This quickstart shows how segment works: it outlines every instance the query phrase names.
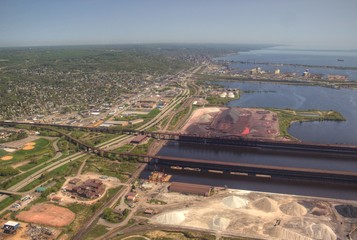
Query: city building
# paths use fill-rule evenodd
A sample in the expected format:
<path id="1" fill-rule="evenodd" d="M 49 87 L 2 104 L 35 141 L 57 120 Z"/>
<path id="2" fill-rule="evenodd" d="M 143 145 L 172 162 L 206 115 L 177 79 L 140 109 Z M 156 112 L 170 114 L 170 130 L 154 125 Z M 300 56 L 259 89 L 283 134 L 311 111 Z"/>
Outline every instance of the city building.
<path id="1" fill-rule="evenodd" d="M 125 197 L 126 200 L 128 201 L 135 202 L 138 194 L 133 192 L 129 192 Z"/>

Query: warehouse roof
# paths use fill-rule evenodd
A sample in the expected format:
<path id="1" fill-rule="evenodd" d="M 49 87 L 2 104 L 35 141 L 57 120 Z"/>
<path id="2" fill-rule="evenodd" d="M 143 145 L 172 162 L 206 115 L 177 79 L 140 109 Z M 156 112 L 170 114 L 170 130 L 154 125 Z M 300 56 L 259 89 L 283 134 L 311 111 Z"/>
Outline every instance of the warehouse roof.
<path id="1" fill-rule="evenodd" d="M 9 221 L 7 222 L 3 225 L 8 226 L 13 226 L 14 227 L 18 225 L 20 223 L 12 221 Z"/>
<path id="2" fill-rule="evenodd" d="M 187 194 L 193 194 L 206 196 L 210 195 L 212 187 L 208 185 L 193 184 L 189 183 L 176 182 L 172 182 L 172 183 L 169 188 L 170 191 L 173 192 L 177 192 Z"/>

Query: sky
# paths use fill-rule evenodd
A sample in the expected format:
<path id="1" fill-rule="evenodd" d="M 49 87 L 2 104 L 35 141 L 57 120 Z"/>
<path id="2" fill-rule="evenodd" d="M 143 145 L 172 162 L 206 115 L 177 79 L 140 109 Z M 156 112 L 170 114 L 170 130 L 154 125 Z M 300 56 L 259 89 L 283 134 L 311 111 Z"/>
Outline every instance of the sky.
<path id="1" fill-rule="evenodd" d="M 357 49 L 357 0 L 228 0 L 57 0 L 0 0 L 0 47 L 97 44 L 156 43 L 219 43 L 242 44 L 278 44 L 289 45 L 303 48 L 326 49 Z"/>

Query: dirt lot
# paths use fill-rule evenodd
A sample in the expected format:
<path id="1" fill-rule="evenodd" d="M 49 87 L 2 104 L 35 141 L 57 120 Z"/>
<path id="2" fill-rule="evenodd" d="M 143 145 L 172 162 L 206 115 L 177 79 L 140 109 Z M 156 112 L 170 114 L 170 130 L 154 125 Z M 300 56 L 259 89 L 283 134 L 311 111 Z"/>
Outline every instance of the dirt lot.
<path id="1" fill-rule="evenodd" d="M 182 130 L 183 133 L 195 134 L 203 136 L 219 137 L 226 136 L 235 136 L 252 138 L 275 139 L 279 134 L 279 125 L 276 113 L 262 109 L 244 108 L 226 108 L 228 107 L 221 108 L 215 107 L 213 108 L 202 108 L 196 110 Z"/>
<path id="2" fill-rule="evenodd" d="M 58 227 L 66 226 L 70 224 L 75 218 L 75 214 L 66 208 L 60 207 L 50 204 L 38 204 L 33 206 L 32 206 L 30 210 L 21 212 L 17 215 L 17 218 L 25 222 L 41 224 L 46 225 Z"/>

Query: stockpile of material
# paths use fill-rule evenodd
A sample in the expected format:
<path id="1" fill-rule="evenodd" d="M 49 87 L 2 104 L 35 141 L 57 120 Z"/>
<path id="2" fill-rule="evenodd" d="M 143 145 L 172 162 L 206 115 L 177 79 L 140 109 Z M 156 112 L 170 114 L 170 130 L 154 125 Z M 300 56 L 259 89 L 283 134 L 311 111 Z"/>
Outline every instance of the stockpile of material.
<path id="1" fill-rule="evenodd" d="M 226 230 L 226 229 L 229 225 L 230 224 L 230 220 L 229 219 L 217 216 L 216 215 L 213 219 L 212 224 L 212 228 L 213 230 L 217 230 L 221 231 Z"/>
<path id="2" fill-rule="evenodd" d="M 178 224 L 184 221 L 186 217 L 183 211 L 173 211 L 175 212 L 170 212 L 159 215 L 152 220 L 154 221 L 161 224 L 168 224 L 172 225 L 174 224 Z"/>
<path id="3" fill-rule="evenodd" d="M 278 239 L 289 240 L 315 240 L 295 232 L 294 231 L 280 226 L 276 226 L 271 229 L 270 228 L 269 235 Z"/>
<path id="4" fill-rule="evenodd" d="M 336 240 L 337 238 L 336 234 L 333 231 L 330 227 L 324 224 L 322 224 L 308 223 L 304 228 L 303 226 L 303 230 L 301 233 L 297 233 L 295 228 L 289 229 L 291 228 L 285 228 L 282 226 L 278 226 L 274 227 L 269 230 L 269 235 L 273 237 L 275 237 L 279 239 L 294 240 Z"/>
<path id="5" fill-rule="evenodd" d="M 295 216 L 302 216 L 306 215 L 307 211 L 306 208 L 298 203 L 294 202 L 289 202 L 291 203 L 284 204 L 280 206 L 280 210 L 284 213 L 288 215 Z"/>
<path id="6" fill-rule="evenodd" d="M 337 238 L 337 237 L 333 230 L 328 226 L 324 224 L 312 224 L 311 226 L 306 228 L 306 232 L 311 238 L 321 240 L 336 240 Z"/>
<path id="7" fill-rule="evenodd" d="M 53 239 L 53 234 L 52 230 L 46 227 L 43 227 L 32 224 L 29 224 L 28 227 L 27 233 L 32 240 L 44 240 Z"/>
<path id="8" fill-rule="evenodd" d="M 239 197 L 235 196 L 231 196 L 224 198 L 222 201 L 225 205 L 231 208 L 240 208 L 245 207 L 248 203 L 248 201 Z"/>
<path id="9" fill-rule="evenodd" d="M 339 214 L 343 216 L 344 217 L 353 218 L 357 218 L 357 207 L 355 207 L 351 205 L 336 205 L 335 208 Z"/>
<path id="10" fill-rule="evenodd" d="M 278 207 L 276 201 L 273 200 L 267 197 L 265 197 L 258 199 L 253 202 L 253 207 L 254 207 L 259 210 L 269 213 L 278 211 L 279 208 Z"/>

